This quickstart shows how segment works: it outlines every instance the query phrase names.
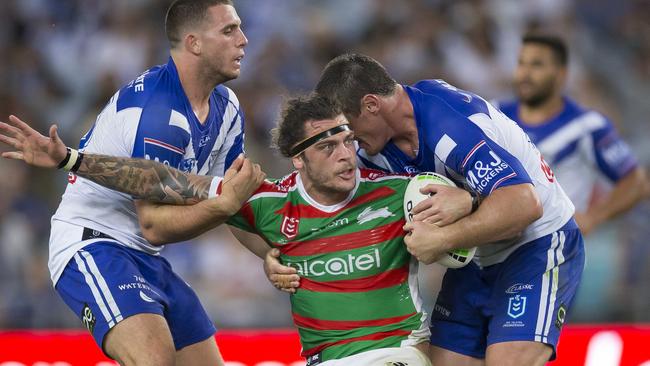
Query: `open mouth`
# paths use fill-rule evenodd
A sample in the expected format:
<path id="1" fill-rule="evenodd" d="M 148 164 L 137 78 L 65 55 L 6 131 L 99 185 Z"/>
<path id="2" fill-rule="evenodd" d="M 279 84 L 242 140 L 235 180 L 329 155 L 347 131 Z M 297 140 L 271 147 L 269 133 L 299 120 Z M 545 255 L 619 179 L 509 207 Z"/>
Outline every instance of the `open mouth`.
<path id="1" fill-rule="evenodd" d="M 339 172 L 336 174 L 343 179 L 348 180 L 354 178 L 355 170 L 355 169 L 350 168 Z"/>

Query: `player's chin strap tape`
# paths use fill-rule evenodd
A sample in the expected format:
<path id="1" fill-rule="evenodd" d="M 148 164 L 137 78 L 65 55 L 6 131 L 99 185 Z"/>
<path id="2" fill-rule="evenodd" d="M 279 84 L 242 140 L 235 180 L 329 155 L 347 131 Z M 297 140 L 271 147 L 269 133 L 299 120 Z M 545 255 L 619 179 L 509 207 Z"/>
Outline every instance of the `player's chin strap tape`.
<path id="1" fill-rule="evenodd" d="M 292 148 L 291 152 L 291 156 L 296 156 L 312 145 L 323 139 L 327 138 L 344 131 L 350 131 L 348 124 L 343 124 L 331 128 L 306 139 L 298 143 Z"/>
<path id="2" fill-rule="evenodd" d="M 77 150 L 66 147 L 67 152 L 65 158 L 61 161 L 57 167 L 58 169 L 62 169 L 66 171 L 76 172 L 79 168 L 83 159 L 84 155 Z"/>

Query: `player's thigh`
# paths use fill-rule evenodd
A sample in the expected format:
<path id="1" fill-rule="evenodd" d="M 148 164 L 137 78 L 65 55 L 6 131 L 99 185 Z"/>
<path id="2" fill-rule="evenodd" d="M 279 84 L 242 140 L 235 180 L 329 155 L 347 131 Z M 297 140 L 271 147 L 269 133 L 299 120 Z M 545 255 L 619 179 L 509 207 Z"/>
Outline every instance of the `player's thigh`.
<path id="1" fill-rule="evenodd" d="M 515 251 L 500 266 L 498 278 L 494 284 L 490 307 L 491 318 L 487 340 L 488 347 L 504 343 L 522 342 L 524 349 L 530 348 L 542 350 L 541 354 L 546 354 L 546 348 L 551 350 L 546 361 L 554 359 L 556 347 L 562 327 L 570 311 L 572 302 L 581 278 L 584 261 L 583 241 L 579 231 L 575 230 L 561 230 L 526 244 Z"/>
<path id="2" fill-rule="evenodd" d="M 552 347 L 544 343 L 525 341 L 512 341 L 492 344 L 487 348 L 486 357 L 486 366 L 517 366 L 521 365 L 534 366 L 542 366 L 546 364 L 550 358 L 553 352 Z"/>
<path id="3" fill-rule="evenodd" d="M 112 358 L 124 365 L 152 366 L 157 365 L 164 366 L 168 365 L 173 366 L 175 362 L 175 350 L 171 334 L 166 321 L 160 314 L 137 314 L 124 319 L 112 328 L 104 338 L 104 351 Z"/>
<path id="4" fill-rule="evenodd" d="M 203 341 L 184 347 L 176 352 L 176 366 L 223 366 L 224 362 L 214 338 L 211 337 Z"/>
<path id="5" fill-rule="evenodd" d="M 444 276 L 441 288 L 431 314 L 431 334 L 430 341 L 432 348 L 449 350 L 452 354 L 459 354 L 478 359 L 484 358 L 487 345 L 486 341 L 489 319 L 484 313 L 484 304 L 488 304 L 491 291 L 483 279 L 481 269 L 473 262 L 464 267 L 457 269 L 448 269 Z"/>
<path id="6" fill-rule="evenodd" d="M 129 317 L 140 314 L 157 314 L 162 317 L 166 303 L 166 298 L 161 290 L 154 285 L 143 280 L 142 261 L 150 260 L 149 267 L 156 269 L 160 259 L 143 253 L 134 253 L 129 249 L 112 242 L 98 242 L 87 246 L 77 252 L 67 264 L 56 285 L 56 290 L 73 312 L 79 316 L 83 324 L 90 332 L 98 345 L 104 349 L 105 338 L 111 329 Z"/>
<path id="7" fill-rule="evenodd" d="M 166 287 L 165 292 L 168 298 L 168 304 L 165 315 L 172 333 L 176 350 L 182 350 L 196 344 L 202 343 L 207 347 L 210 343 L 214 343 L 214 336 L 216 329 L 210 317 L 202 306 L 198 297 L 192 288 L 181 278 L 171 271 L 171 267 L 167 261 L 163 259 L 167 274 L 165 279 Z M 206 350 L 206 355 L 213 355 L 216 348 L 210 349 L 202 347 L 197 347 L 198 350 Z"/>
<path id="8" fill-rule="evenodd" d="M 473 357 L 458 353 L 442 348 L 435 346 L 431 346 L 430 353 L 431 361 L 432 365 L 437 366 L 481 366 L 485 365 L 484 359 Z"/>

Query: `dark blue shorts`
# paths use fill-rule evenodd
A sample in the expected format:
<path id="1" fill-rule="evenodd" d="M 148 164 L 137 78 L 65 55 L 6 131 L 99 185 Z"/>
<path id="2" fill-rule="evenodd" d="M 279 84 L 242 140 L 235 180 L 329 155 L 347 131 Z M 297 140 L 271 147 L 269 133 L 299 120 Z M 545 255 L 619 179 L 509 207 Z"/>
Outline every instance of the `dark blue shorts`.
<path id="1" fill-rule="evenodd" d="M 78 315 L 97 343 L 102 349 L 105 336 L 111 328 L 124 319 L 135 314 L 148 313 L 159 314 L 165 318 L 168 324 L 177 350 L 212 337 L 216 329 L 200 303 L 198 298 L 189 285 L 173 272 L 168 261 L 160 256 L 155 256 L 117 244 L 111 241 L 100 241 L 87 246 L 77 252 L 67 265 L 56 285 L 56 290 L 73 312 Z"/>
<path id="2" fill-rule="evenodd" d="M 566 319 L 582 275 L 584 264 L 584 246 L 582 236 L 572 218 L 563 228 L 558 231 L 525 244 L 517 249 L 503 262 L 482 269 L 473 263 L 459 269 L 448 269 L 444 277 L 441 290 L 432 312 L 431 325 L 431 344 L 457 353 L 484 359 L 487 346 L 495 343 L 513 341 L 532 341 L 545 343 L 553 348 L 553 360 L 561 328 Z"/>

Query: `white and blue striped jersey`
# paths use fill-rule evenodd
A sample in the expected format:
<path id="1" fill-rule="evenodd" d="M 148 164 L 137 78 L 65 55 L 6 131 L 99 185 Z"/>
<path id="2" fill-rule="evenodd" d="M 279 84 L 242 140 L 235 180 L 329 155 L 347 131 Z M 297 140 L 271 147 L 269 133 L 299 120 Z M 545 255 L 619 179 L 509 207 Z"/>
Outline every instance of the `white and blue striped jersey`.
<path id="1" fill-rule="evenodd" d="M 167 64 L 156 66 L 146 71 L 115 94 L 97 117 L 96 122 L 81 140 L 79 148 L 82 152 L 124 157 L 134 157 L 155 160 L 184 171 L 198 174 L 223 176 L 225 171 L 243 150 L 244 123 L 238 100 L 232 90 L 222 85 L 216 86 L 209 98 L 209 113 L 204 124 L 198 120 L 182 87 L 175 64 L 170 56 Z M 142 235 L 139 225 L 133 200 L 130 196 L 103 187 L 83 178 L 70 174 L 68 185 L 52 221 L 49 265 L 52 279 L 55 284 L 68 261 L 81 248 L 97 240 L 81 241 L 81 233 L 84 227 L 98 231 L 115 239 L 119 244 L 155 255 L 162 249 L 149 244 Z"/>
<path id="2" fill-rule="evenodd" d="M 376 156 L 369 156 L 361 149 L 358 153 L 361 165 L 386 171 L 414 173 L 424 171 L 433 171 L 446 176 L 461 186 L 484 197 L 499 187 L 532 182 L 543 206 L 543 216 L 534 222 L 518 238 L 479 246 L 474 260 L 482 267 L 501 262 L 519 246 L 558 230 L 573 216 L 574 208 L 535 146 L 518 125 L 479 96 L 456 88 L 441 80 L 423 80 L 411 86 L 404 86 L 413 105 L 419 140 L 419 151 L 414 160 L 405 154 L 391 141 Z"/>
<path id="3" fill-rule="evenodd" d="M 602 176 L 612 182 L 616 182 L 636 168 L 638 164 L 629 147 L 617 134 L 611 122 L 604 116 L 596 111 L 585 109 L 565 96 L 563 110 L 556 116 L 541 124 L 533 126 L 521 122 L 518 115 L 519 103 L 515 101 L 497 103 L 500 110 L 510 118 L 518 123 L 536 145 L 553 170 L 559 181 L 579 212 L 585 212 L 589 205 L 594 187 Z"/>

